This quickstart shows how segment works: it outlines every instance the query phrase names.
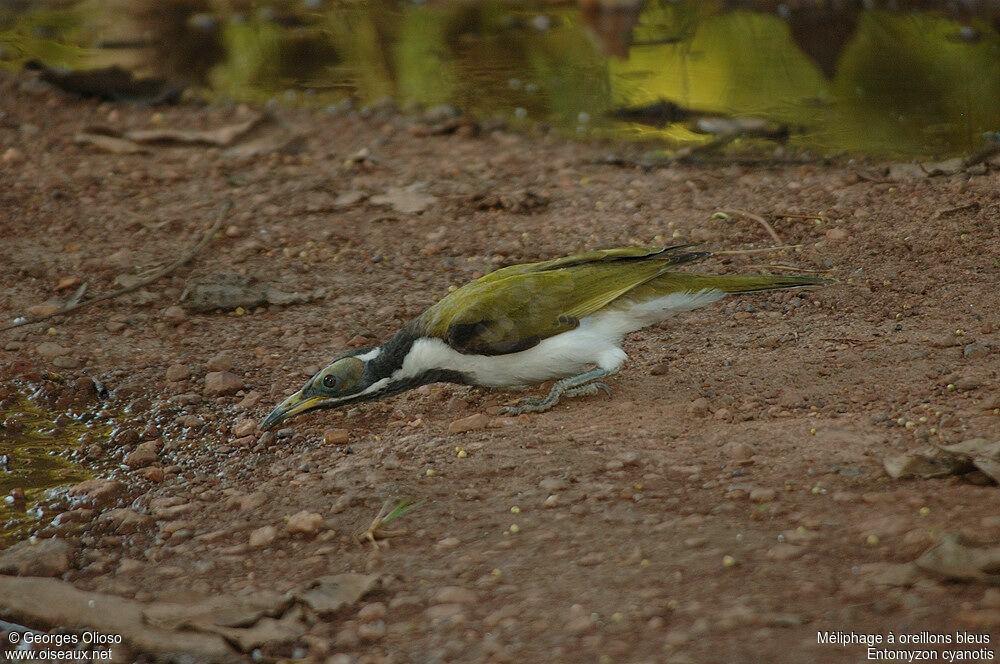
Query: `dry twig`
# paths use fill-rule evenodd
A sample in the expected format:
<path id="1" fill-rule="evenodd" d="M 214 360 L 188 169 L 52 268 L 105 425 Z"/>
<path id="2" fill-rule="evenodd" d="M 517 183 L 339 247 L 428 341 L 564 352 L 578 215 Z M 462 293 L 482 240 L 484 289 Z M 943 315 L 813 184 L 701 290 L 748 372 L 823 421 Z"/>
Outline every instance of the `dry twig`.
<path id="1" fill-rule="evenodd" d="M 37 323 L 59 316 L 65 315 L 95 303 L 112 299 L 133 292 L 158 280 L 163 277 L 168 275 L 191 260 L 205 247 L 220 228 L 232 206 L 232 201 L 226 200 L 213 223 L 206 231 L 199 241 L 189 250 L 172 263 L 129 286 L 94 298 L 73 303 L 54 313 L 22 321 L 0 328 L 0 332 Z"/>
<path id="2" fill-rule="evenodd" d="M 780 246 L 785 245 L 784 241 L 776 232 L 772 226 L 763 217 L 745 210 L 737 209 L 728 209 L 718 211 L 729 215 L 740 215 L 757 222 L 763 227 L 774 241 Z"/>
<path id="3" fill-rule="evenodd" d="M 732 255 L 749 254 L 770 252 L 780 250 L 794 249 L 803 247 L 805 245 L 799 244 L 794 245 L 783 245 L 775 247 L 771 247 L 755 249 L 731 250 L 712 252 L 712 255 L 716 256 L 721 255 Z"/>

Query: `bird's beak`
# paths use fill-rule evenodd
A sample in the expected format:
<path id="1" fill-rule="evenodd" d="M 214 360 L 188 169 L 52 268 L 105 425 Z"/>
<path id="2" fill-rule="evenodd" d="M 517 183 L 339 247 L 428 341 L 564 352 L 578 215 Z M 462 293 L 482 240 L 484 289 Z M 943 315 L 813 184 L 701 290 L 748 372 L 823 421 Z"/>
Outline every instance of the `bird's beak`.
<path id="1" fill-rule="evenodd" d="M 305 397 L 301 390 L 288 397 L 279 405 L 260 423 L 259 428 L 264 431 L 271 428 L 283 421 L 301 413 L 320 407 L 328 400 L 322 397 Z"/>

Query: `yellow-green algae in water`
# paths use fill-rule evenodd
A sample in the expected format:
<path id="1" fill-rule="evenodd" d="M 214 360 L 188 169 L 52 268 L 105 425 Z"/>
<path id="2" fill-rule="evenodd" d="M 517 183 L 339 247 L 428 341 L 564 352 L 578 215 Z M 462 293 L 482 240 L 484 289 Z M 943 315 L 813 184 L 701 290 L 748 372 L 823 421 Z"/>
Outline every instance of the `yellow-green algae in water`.
<path id="1" fill-rule="evenodd" d="M 6 497 L 0 505 L 0 548 L 24 536 L 37 522 L 39 515 L 36 506 L 48 490 L 88 479 L 93 475 L 87 468 L 68 459 L 66 454 L 80 445 L 81 439 L 88 432 L 96 439 L 109 437 L 111 430 L 110 423 L 92 421 L 85 423 L 68 416 L 64 416 L 39 406 L 23 395 L 15 393 L 0 412 L 0 457 L 7 460 L 0 464 L 0 496 Z M 11 492 L 18 489 L 24 491 L 24 502 L 10 500 Z"/>

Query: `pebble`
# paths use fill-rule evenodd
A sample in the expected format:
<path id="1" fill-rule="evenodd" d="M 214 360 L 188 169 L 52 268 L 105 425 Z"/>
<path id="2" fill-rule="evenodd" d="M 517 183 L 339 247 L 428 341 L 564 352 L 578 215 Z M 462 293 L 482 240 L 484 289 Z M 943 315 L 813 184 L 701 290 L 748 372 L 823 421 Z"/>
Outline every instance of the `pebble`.
<path id="1" fill-rule="evenodd" d="M 98 518 L 98 523 L 103 523 L 107 524 L 112 528 L 114 532 L 120 535 L 125 535 L 148 531 L 153 521 L 151 517 L 140 514 L 134 510 L 126 508 L 110 509 Z"/>
<path id="2" fill-rule="evenodd" d="M 436 604 L 454 604 L 458 605 L 463 604 L 474 604 L 478 603 L 479 599 L 475 592 L 465 588 L 457 586 L 446 586 L 435 592 L 432 598 L 432 602 Z"/>
<path id="3" fill-rule="evenodd" d="M 468 417 L 452 421 L 449 426 L 448 433 L 452 435 L 485 428 L 488 423 L 488 419 L 486 415 L 481 413 L 477 413 Z"/>
<path id="4" fill-rule="evenodd" d="M 559 496 L 556 494 L 552 494 L 547 497 L 543 503 L 543 506 L 547 508 L 555 508 L 559 506 Z"/>
<path id="5" fill-rule="evenodd" d="M 345 444 L 350 442 L 350 434 L 349 430 L 341 428 L 333 428 L 324 430 L 324 442 L 328 444 Z"/>
<path id="6" fill-rule="evenodd" d="M 980 602 L 980 606 L 983 608 L 1000 609 L 1000 589 L 995 588 L 991 588 L 986 590 L 983 597 Z"/>
<path id="7" fill-rule="evenodd" d="M 437 604 L 427 608 L 423 614 L 433 623 L 448 621 L 454 624 L 465 623 L 465 616 L 463 604 Z"/>
<path id="8" fill-rule="evenodd" d="M 366 623 L 384 619 L 386 615 L 386 605 L 382 602 L 371 602 L 362 606 L 357 615 L 359 621 Z"/>
<path id="9" fill-rule="evenodd" d="M 340 209 L 350 208 L 364 201 L 368 197 L 365 192 L 358 190 L 351 190 L 343 193 L 337 196 L 333 203 L 333 207 Z"/>
<path id="10" fill-rule="evenodd" d="M 55 358 L 52 363 L 56 368 L 65 369 L 75 369 L 79 367 L 82 362 L 80 358 L 73 356 L 64 355 Z"/>
<path id="11" fill-rule="evenodd" d="M 707 399 L 703 397 L 700 397 L 693 400 L 687 407 L 687 413 L 692 416 L 703 417 L 709 413 L 710 409 L 710 405 Z"/>
<path id="12" fill-rule="evenodd" d="M 200 427 L 204 424 L 204 420 L 200 417 L 196 415 L 184 415 L 175 418 L 174 423 L 183 428 L 196 428 Z"/>
<path id="13" fill-rule="evenodd" d="M 91 479 L 80 483 L 70 488 L 69 495 L 82 498 L 96 507 L 104 507 L 112 504 L 117 501 L 124 491 L 124 485 L 117 480 L 99 479 Z"/>
<path id="14" fill-rule="evenodd" d="M 805 551 L 804 547 L 792 544 L 784 543 L 779 543 L 767 551 L 766 555 L 770 560 L 783 561 L 793 560 L 801 556 Z"/>
<path id="15" fill-rule="evenodd" d="M 981 380 L 977 377 L 965 375 L 967 376 L 962 376 L 955 380 L 954 385 L 960 390 L 970 390 L 978 388 L 981 384 Z"/>
<path id="16" fill-rule="evenodd" d="M 163 481 L 165 477 L 165 473 L 163 469 L 159 467 L 151 466 L 144 469 L 141 474 L 147 480 L 155 483 L 159 483 Z"/>
<path id="17" fill-rule="evenodd" d="M 386 624 L 382 621 L 361 624 L 357 628 L 358 638 L 363 642 L 372 642 L 380 640 L 384 637 L 387 631 Z"/>
<path id="18" fill-rule="evenodd" d="M 254 530 L 250 533 L 249 541 L 249 545 L 254 548 L 263 548 L 273 543 L 277 536 L 277 530 L 272 526 L 268 525 Z"/>
<path id="19" fill-rule="evenodd" d="M 263 395 L 259 392 L 255 390 L 251 390 L 237 405 L 238 408 L 246 410 L 254 408 L 260 401 Z"/>
<path id="20" fill-rule="evenodd" d="M 63 347 L 53 342 L 42 342 L 36 348 L 36 352 L 45 359 L 52 360 L 60 356 L 68 354 L 70 352 L 68 348 Z"/>
<path id="21" fill-rule="evenodd" d="M 181 364 L 173 364 L 168 367 L 165 373 L 165 379 L 169 382 L 178 382 L 186 379 L 191 376 L 191 371 L 188 366 Z"/>
<path id="22" fill-rule="evenodd" d="M 288 533 L 293 534 L 299 533 L 309 535 L 314 535 L 317 531 L 322 523 L 323 519 L 321 515 L 317 513 L 313 513 L 303 510 L 289 517 L 286 524 L 286 529 Z"/>
<path id="23" fill-rule="evenodd" d="M 124 459 L 123 463 L 132 469 L 142 468 L 156 463 L 159 459 L 157 450 L 159 446 L 158 441 L 148 441 L 137 446 L 135 450 L 128 454 Z"/>
<path id="24" fill-rule="evenodd" d="M 187 317 L 187 314 L 183 308 L 177 305 L 173 305 L 163 310 L 161 316 L 165 321 L 177 324 L 184 321 Z"/>
<path id="25" fill-rule="evenodd" d="M 251 435 L 256 431 L 257 425 L 255 420 L 247 418 L 238 420 L 234 425 L 231 432 L 234 437 L 240 438 Z"/>
<path id="26" fill-rule="evenodd" d="M 211 372 L 228 372 L 234 365 L 232 358 L 224 354 L 220 354 L 209 359 L 206 365 L 207 370 Z"/>
<path id="27" fill-rule="evenodd" d="M 654 376 L 666 375 L 669 371 L 670 368 L 670 364 L 666 362 L 662 362 L 653 366 L 650 370 L 650 374 Z"/>
<path id="28" fill-rule="evenodd" d="M 749 499 L 753 502 L 757 502 L 761 503 L 774 501 L 777 497 L 777 493 L 775 489 L 771 488 L 753 488 L 749 494 Z"/>
<path id="29" fill-rule="evenodd" d="M 753 450 L 749 445 L 739 442 L 728 442 L 719 449 L 725 457 L 739 461 L 748 460 L 753 456 Z"/>
<path id="30" fill-rule="evenodd" d="M 593 629 L 595 625 L 592 619 L 589 616 L 583 615 L 571 618 L 565 625 L 564 630 L 565 631 L 570 634 L 577 635 L 583 634 Z"/>
<path id="31" fill-rule="evenodd" d="M 244 382 L 242 378 L 232 373 L 224 371 L 206 373 L 204 392 L 205 396 L 213 397 L 233 394 L 244 387 Z"/>
<path id="32" fill-rule="evenodd" d="M 826 231 L 825 235 L 828 240 L 834 241 L 838 241 L 846 239 L 849 237 L 849 233 L 845 229 L 839 228 L 833 228 Z"/>
<path id="33" fill-rule="evenodd" d="M 9 147 L 0 157 L 0 161 L 11 164 L 17 164 L 23 162 L 25 158 L 24 153 L 19 149 L 15 147 Z"/>
<path id="34" fill-rule="evenodd" d="M 972 359 L 977 359 L 985 357 L 989 354 L 989 349 L 985 344 L 974 342 L 967 345 L 963 348 L 963 356 Z"/>
<path id="35" fill-rule="evenodd" d="M 461 544 L 461 540 L 456 537 L 447 537 L 438 541 L 435 548 L 446 549 L 453 549 L 459 547 Z"/>
<path id="36" fill-rule="evenodd" d="M 556 492 L 564 490 L 568 488 L 568 484 L 564 479 L 556 477 L 543 478 L 539 483 L 539 487 L 548 492 Z"/>
<path id="37" fill-rule="evenodd" d="M 52 577 L 59 576 L 69 569 L 73 551 L 70 545 L 64 540 L 52 538 L 33 541 L 27 540 L 18 543 L 0 553 L 0 574 L 9 574 L 23 576 L 31 576 Z"/>

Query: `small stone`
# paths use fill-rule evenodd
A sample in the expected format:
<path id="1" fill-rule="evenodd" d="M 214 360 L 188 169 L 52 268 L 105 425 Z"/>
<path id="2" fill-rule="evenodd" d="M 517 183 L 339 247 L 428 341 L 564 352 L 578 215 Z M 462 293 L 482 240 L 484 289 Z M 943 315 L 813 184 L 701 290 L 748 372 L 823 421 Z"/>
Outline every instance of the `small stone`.
<path id="1" fill-rule="evenodd" d="M 779 543 L 768 550 L 766 554 L 769 559 L 779 561 L 786 561 L 795 559 L 801 556 L 805 551 L 804 547 L 786 543 Z"/>
<path id="2" fill-rule="evenodd" d="M 693 400 L 687 407 L 687 414 L 698 417 L 705 417 L 710 411 L 710 405 L 707 399 L 703 397 L 700 397 Z"/>
<path id="3" fill-rule="evenodd" d="M 237 407 L 244 410 L 248 410 L 254 408 L 260 401 L 263 395 L 259 392 L 255 390 L 251 390 L 237 405 Z"/>
<path id="4" fill-rule="evenodd" d="M 650 375 L 657 376 L 665 375 L 669 372 L 670 364 L 666 362 L 662 362 L 655 365 L 650 369 Z"/>
<path id="5" fill-rule="evenodd" d="M 963 348 L 963 356 L 970 359 L 977 359 L 985 357 L 989 354 L 989 349 L 985 344 L 974 342 L 967 345 Z"/>
<path id="6" fill-rule="evenodd" d="M 559 506 L 559 495 L 553 494 L 547 497 L 543 503 L 543 506 L 547 508 L 555 508 Z"/>
<path id="7" fill-rule="evenodd" d="M 358 612 L 358 620 L 365 623 L 373 622 L 384 619 L 386 615 L 386 605 L 381 602 L 372 602 L 364 605 Z"/>
<path id="8" fill-rule="evenodd" d="M 986 590 L 983 597 L 980 602 L 980 606 L 983 608 L 994 609 L 1000 609 L 1000 589 L 995 588 L 991 588 Z"/>
<path id="9" fill-rule="evenodd" d="M 57 313 L 63 309 L 63 306 L 58 304 L 41 304 L 39 305 L 35 305 L 27 308 L 26 312 L 33 317 L 39 317 L 50 316 Z"/>
<path id="10" fill-rule="evenodd" d="M 240 438 L 251 435 L 257 430 L 257 424 L 255 420 L 246 418 L 239 420 L 235 423 L 231 431 L 232 435 L 237 438 Z"/>
<path id="11" fill-rule="evenodd" d="M 433 623 L 443 622 L 447 621 L 453 624 L 459 624 L 465 622 L 464 606 L 460 604 L 437 604 L 427 608 L 423 614 Z"/>
<path id="12" fill-rule="evenodd" d="M 974 376 L 962 376 L 955 380 L 954 384 L 957 389 L 962 390 L 971 390 L 980 387 L 981 383 L 980 379 Z"/>
<path id="13" fill-rule="evenodd" d="M 353 190 L 339 194 L 333 202 L 333 207 L 340 209 L 344 209 L 352 207 L 366 200 L 368 196 L 365 192 L 358 190 Z"/>
<path id="14" fill-rule="evenodd" d="M 477 413 L 468 417 L 452 421 L 448 428 L 449 435 L 452 435 L 485 428 L 488 423 L 488 419 L 486 415 L 481 413 Z"/>
<path id="15" fill-rule="evenodd" d="M 68 492 L 70 496 L 83 498 L 87 502 L 96 507 L 103 507 L 114 504 L 124 491 L 124 485 L 117 480 L 97 479 L 91 479 L 80 483 L 70 488 Z"/>
<path id="16" fill-rule="evenodd" d="M 0 553 L 0 574 L 10 575 L 50 577 L 60 576 L 69 569 L 73 550 L 69 544 L 64 540 L 52 538 L 34 541 L 28 540 L 20 542 L 1 552 Z"/>
<path id="17" fill-rule="evenodd" d="M 839 228 L 833 228 L 826 231 L 825 235 L 828 240 L 835 241 L 839 241 L 849 238 L 849 233 L 845 229 Z"/>
<path id="18" fill-rule="evenodd" d="M 163 310 L 161 315 L 164 320 L 171 323 L 178 324 L 182 322 L 187 318 L 187 314 L 183 308 L 177 305 L 173 305 Z"/>
<path id="19" fill-rule="evenodd" d="M 357 627 L 358 638 L 363 642 L 372 642 L 377 641 L 383 638 L 387 631 L 386 624 L 382 621 L 376 621 L 371 623 L 363 623 Z"/>
<path id="20" fill-rule="evenodd" d="M 144 468 L 141 474 L 147 480 L 155 483 L 159 483 L 163 481 L 165 476 L 164 470 L 159 467 L 152 466 Z"/>
<path id="21" fill-rule="evenodd" d="M 289 517 L 286 524 L 286 529 L 288 533 L 293 534 L 299 533 L 309 535 L 314 535 L 317 531 L 322 523 L 323 519 L 321 515 L 317 513 L 313 513 L 303 510 Z"/>
<path id="22" fill-rule="evenodd" d="M 330 429 L 326 429 L 323 434 L 325 443 L 330 444 L 345 444 L 350 442 L 350 434 L 349 430 L 340 428 L 334 428 Z"/>
<path id="23" fill-rule="evenodd" d="M 963 338 L 953 334 L 945 334 L 932 337 L 929 339 L 929 343 L 933 346 L 943 348 L 952 347 L 962 345 Z"/>
<path id="24" fill-rule="evenodd" d="M 61 346 L 53 342 L 43 342 L 36 347 L 36 352 L 45 359 L 51 360 L 69 353 L 69 349 Z"/>
<path id="25" fill-rule="evenodd" d="M 473 591 L 457 586 L 446 586 L 437 591 L 432 598 L 432 602 L 436 604 L 476 604 L 479 600 L 478 596 Z"/>
<path id="26" fill-rule="evenodd" d="M 15 147 L 9 147 L 0 157 L 0 161 L 11 164 L 18 164 L 24 161 L 25 159 L 24 153 L 19 149 Z"/>
<path id="27" fill-rule="evenodd" d="M 181 364 L 173 364 L 168 367 L 165 373 L 165 379 L 169 382 L 178 382 L 186 379 L 191 375 L 191 371 L 188 366 Z"/>
<path id="28" fill-rule="evenodd" d="M 249 545 L 254 548 L 263 548 L 273 543 L 277 536 L 277 530 L 272 526 L 268 525 L 254 530 L 250 533 L 249 541 Z"/>
<path id="29" fill-rule="evenodd" d="M 774 501 L 777 496 L 776 490 L 772 488 L 753 488 L 749 494 L 749 499 L 753 502 L 757 502 L 761 503 Z"/>
<path id="30" fill-rule="evenodd" d="M 228 372 L 234 365 L 232 358 L 224 354 L 220 354 L 209 359 L 206 365 L 207 370 L 211 372 Z"/>
<path id="31" fill-rule="evenodd" d="M 590 616 L 583 615 L 571 618 L 565 625 L 564 629 L 568 634 L 577 635 L 583 634 L 593 629 L 595 625 Z"/>
<path id="32" fill-rule="evenodd" d="M 244 387 L 244 382 L 242 378 L 232 373 L 224 371 L 206 373 L 204 392 L 205 396 L 213 397 L 233 394 Z"/>
<path id="33" fill-rule="evenodd" d="M 753 450 L 749 445 L 739 442 L 728 442 L 719 449 L 725 457 L 739 461 L 749 460 L 753 455 Z"/>
<path id="34" fill-rule="evenodd" d="M 539 487 L 548 492 L 556 492 L 564 490 L 568 488 L 568 484 L 564 479 L 556 477 L 543 478 L 539 483 Z"/>
<path id="35" fill-rule="evenodd" d="M 59 279 L 53 289 L 57 292 L 78 286 L 83 283 L 81 277 L 70 276 L 66 276 Z"/>
<path id="36" fill-rule="evenodd" d="M 725 421 L 730 420 L 732 416 L 732 412 L 727 408 L 720 408 L 714 413 L 713 418 L 716 420 Z"/>
<path id="37" fill-rule="evenodd" d="M 79 367 L 82 362 L 80 358 L 72 356 L 63 355 L 51 360 L 54 367 L 62 369 L 75 369 Z"/>
<path id="38" fill-rule="evenodd" d="M 445 549 L 453 549 L 459 547 L 461 544 L 461 540 L 456 537 L 446 537 L 436 543 L 436 548 Z"/>
<path id="39" fill-rule="evenodd" d="M 98 523 L 108 524 L 116 534 L 123 535 L 149 531 L 154 519 L 148 516 L 140 514 L 134 510 L 126 508 L 119 508 L 106 511 L 98 518 Z"/>
<path id="40" fill-rule="evenodd" d="M 160 460 L 156 448 L 157 444 L 154 440 L 141 444 L 132 452 L 127 455 L 123 461 L 125 465 L 132 469 L 142 468 L 153 464 Z"/>

